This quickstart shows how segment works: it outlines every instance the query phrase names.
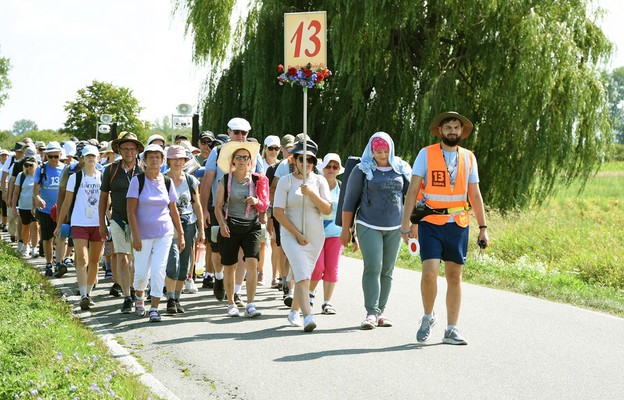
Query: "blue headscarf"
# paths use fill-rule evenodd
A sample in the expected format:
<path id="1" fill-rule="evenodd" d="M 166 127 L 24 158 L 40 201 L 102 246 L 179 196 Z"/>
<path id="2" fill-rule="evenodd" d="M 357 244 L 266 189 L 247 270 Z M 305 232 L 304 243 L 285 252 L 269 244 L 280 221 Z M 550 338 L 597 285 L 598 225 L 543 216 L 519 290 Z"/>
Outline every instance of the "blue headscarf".
<path id="1" fill-rule="evenodd" d="M 399 157 L 395 155 L 394 143 L 391 137 L 386 132 L 377 132 L 372 135 L 362 155 L 359 167 L 366 176 L 368 180 L 373 180 L 373 173 L 377 168 L 377 164 L 374 158 L 374 154 L 371 148 L 371 143 L 375 138 L 379 137 L 386 141 L 389 145 L 389 164 L 395 172 L 404 176 L 409 182 L 411 178 L 411 167 Z"/>

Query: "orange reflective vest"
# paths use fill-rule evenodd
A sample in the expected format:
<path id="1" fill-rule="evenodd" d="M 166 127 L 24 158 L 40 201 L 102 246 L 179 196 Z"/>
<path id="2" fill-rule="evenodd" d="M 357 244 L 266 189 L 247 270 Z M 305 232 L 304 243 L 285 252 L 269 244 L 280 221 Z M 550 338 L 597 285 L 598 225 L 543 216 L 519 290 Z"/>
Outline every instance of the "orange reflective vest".
<path id="1" fill-rule="evenodd" d="M 450 214 L 429 215 L 423 218 L 423 220 L 436 225 L 443 225 L 449 221 L 449 215 L 460 227 L 467 227 L 469 223 L 468 184 L 468 177 L 472 169 L 472 164 L 473 160 L 472 153 L 466 149 L 458 147 L 458 156 L 456 177 L 454 187 L 451 188 L 450 176 L 447 169 L 440 144 L 435 144 L 427 147 L 427 185 L 421 188 L 418 199 L 426 198 L 426 203 L 428 207 L 435 209 L 448 209 Z"/>

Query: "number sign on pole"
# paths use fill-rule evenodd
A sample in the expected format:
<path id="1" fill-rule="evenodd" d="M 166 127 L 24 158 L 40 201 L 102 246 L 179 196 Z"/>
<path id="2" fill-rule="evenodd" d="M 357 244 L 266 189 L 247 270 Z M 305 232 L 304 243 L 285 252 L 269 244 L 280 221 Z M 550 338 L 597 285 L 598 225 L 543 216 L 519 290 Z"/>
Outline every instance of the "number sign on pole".
<path id="1" fill-rule="evenodd" d="M 298 69 L 305 66 L 309 63 L 312 69 L 319 68 L 325 68 L 327 64 L 327 20 L 325 11 L 318 12 L 290 13 L 284 14 L 284 48 L 285 60 L 284 65 L 287 70 L 290 66 Z"/>

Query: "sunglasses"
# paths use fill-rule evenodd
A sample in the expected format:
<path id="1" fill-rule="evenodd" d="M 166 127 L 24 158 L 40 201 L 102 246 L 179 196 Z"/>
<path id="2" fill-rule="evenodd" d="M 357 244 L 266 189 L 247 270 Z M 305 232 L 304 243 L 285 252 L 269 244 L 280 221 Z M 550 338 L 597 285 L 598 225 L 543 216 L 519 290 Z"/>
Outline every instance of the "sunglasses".
<path id="1" fill-rule="evenodd" d="M 325 169 L 338 170 L 340 169 L 340 167 L 336 165 L 328 165 L 324 167 Z"/>
<path id="2" fill-rule="evenodd" d="M 47 155 L 47 158 L 50 159 L 59 159 L 60 157 L 60 155 Z"/>
<path id="3" fill-rule="evenodd" d="M 235 155 L 234 158 L 237 161 L 246 161 L 250 160 L 251 157 L 247 155 Z"/>
<path id="4" fill-rule="evenodd" d="M 210 140 L 202 140 L 199 142 L 203 145 L 208 145 L 212 143 L 212 141 Z"/>
<path id="5" fill-rule="evenodd" d="M 280 150 L 280 147 L 274 146 L 270 146 L 272 147 L 268 147 L 267 149 L 272 151 L 276 151 Z"/>
<path id="6" fill-rule="evenodd" d="M 307 163 L 312 164 L 316 163 L 316 161 L 317 161 L 315 157 L 309 156 L 311 157 L 306 157 Z M 299 162 L 303 162 L 304 157 L 301 157 L 301 156 L 297 158 Z"/>
<path id="7" fill-rule="evenodd" d="M 24 164 L 24 168 L 30 168 L 34 166 L 34 164 Z"/>
<path id="8" fill-rule="evenodd" d="M 237 130 L 233 130 L 232 132 L 236 135 L 241 135 L 245 136 L 249 133 L 247 131 Z"/>

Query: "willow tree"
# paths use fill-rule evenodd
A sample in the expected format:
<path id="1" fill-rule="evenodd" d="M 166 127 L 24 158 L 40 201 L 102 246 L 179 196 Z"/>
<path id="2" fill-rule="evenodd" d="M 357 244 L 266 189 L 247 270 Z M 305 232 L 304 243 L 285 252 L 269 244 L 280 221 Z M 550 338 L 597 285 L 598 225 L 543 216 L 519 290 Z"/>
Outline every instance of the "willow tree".
<path id="1" fill-rule="evenodd" d="M 595 23 L 597 16 L 588 14 L 587 0 L 505 0 L 446 1 L 380 0 L 360 2 L 325 0 L 292 1 L 256 0 L 233 30 L 228 26 L 236 11 L 234 1 L 177 0 L 176 11 L 186 17 L 187 31 L 194 39 L 196 61 L 211 63 L 213 72 L 206 81 L 203 122 L 220 131 L 231 116 L 242 115 L 250 119 L 256 136 L 302 131 L 301 91 L 278 86 L 275 68 L 283 59 L 283 13 L 325 10 L 328 16 L 328 66 L 335 72 L 323 91 L 309 91 L 308 133 L 319 142 L 322 151 L 336 151 L 345 156 L 360 153 L 370 134 L 380 130 L 388 132 L 395 139 L 398 153 L 411 161 L 420 148 L 436 140 L 426 129 L 431 118 L 441 111 L 455 110 L 469 117 L 475 124 L 475 132 L 463 145 L 474 150 L 480 162 L 481 186 L 487 203 L 497 208 L 507 209 L 542 201 L 555 191 L 557 182 L 568 183 L 576 178 L 587 179 L 597 167 L 612 135 L 604 87 L 600 67 L 611 53 L 611 44 Z"/>

